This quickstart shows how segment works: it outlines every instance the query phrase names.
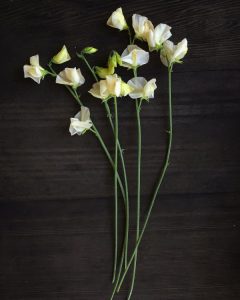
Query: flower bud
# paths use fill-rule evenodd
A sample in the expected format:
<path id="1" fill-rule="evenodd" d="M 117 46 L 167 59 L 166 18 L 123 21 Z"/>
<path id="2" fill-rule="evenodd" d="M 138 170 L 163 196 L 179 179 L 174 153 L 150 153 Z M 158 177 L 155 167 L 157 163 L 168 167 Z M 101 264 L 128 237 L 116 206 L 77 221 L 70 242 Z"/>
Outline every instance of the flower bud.
<path id="1" fill-rule="evenodd" d="M 82 52 L 84 54 L 93 54 L 97 52 L 99 50 L 93 47 L 87 47 L 83 49 Z"/>
<path id="2" fill-rule="evenodd" d="M 95 69 L 95 73 L 101 78 L 106 78 L 106 76 L 114 74 L 114 68 L 105 68 L 96 66 Z"/>
<path id="3" fill-rule="evenodd" d="M 109 18 L 107 22 L 107 25 L 114 28 L 119 29 L 120 31 L 128 29 L 128 25 L 127 24 L 124 16 L 122 10 L 122 8 L 120 7 L 112 13 L 112 14 Z"/>
<path id="4" fill-rule="evenodd" d="M 64 45 L 60 51 L 54 56 L 53 55 L 52 62 L 56 64 L 61 64 L 66 62 L 70 60 L 71 58 L 65 45 Z"/>

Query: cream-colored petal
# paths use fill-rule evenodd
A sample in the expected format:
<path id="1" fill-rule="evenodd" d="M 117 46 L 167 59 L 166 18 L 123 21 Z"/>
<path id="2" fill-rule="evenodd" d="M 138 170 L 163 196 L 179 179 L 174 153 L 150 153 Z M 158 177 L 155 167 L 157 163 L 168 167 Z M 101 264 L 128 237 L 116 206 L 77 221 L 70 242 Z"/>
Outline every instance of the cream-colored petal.
<path id="1" fill-rule="evenodd" d="M 61 64 L 66 62 L 70 60 L 71 58 L 65 45 L 64 45 L 60 51 L 52 58 L 53 63 L 57 64 Z"/>
<path id="2" fill-rule="evenodd" d="M 92 87 L 89 91 L 90 94 L 94 97 L 102 99 L 101 98 L 100 89 L 100 85 L 101 81 L 94 83 Z"/>
<path id="3" fill-rule="evenodd" d="M 175 45 L 170 41 L 168 40 L 163 43 L 163 47 L 160 54 L 160 58 L 162 62 L 166 67 L 167 65 L 172 63 L 173 54 L 175 50 Z"/>
<path id="4" fill-rule="evenodd" d="M 145 84 L 144 89 L 144 93 L 143 91 L 144 97 L 146 99 L 154 98 L 154 92 L 157 87 L 156 84 L 156 79 L 154 79 L 156 78 L 152 79 Z"/>
<path id="5" fill-rule="evenodd" d="M 144 87 L 147 83 L 146 79 L 143 77 L 137 77 L 130 79 L 127 83 L 127 84 L 134 89 L 133 90 L 129 95 L 132 99 L 142 98 L 143 96 Z"/>
<path id="6" fill-rule="evenodd" d="M 163 64 L 164 65 L 167 67 L 168 67 L 168 61 L 166 56 L 164 52 L 164 50 L 162 50 L 160 54 L 160 57 L 161 61 Z"/>
<path id="7" fill-rule="evenodd" d="M 133 92 L 134 89 L 129 85 L 126 83 L 122 81 L 121 82 L 121 96 L 126 96 L 130 93 Z"/>
<path id="8" fill-rule="evenodd" d="M 136 62 L 137 66 L 141 66 L 148 63 L 149 59 L 149 53 L 143 50 L 137 50 L 137 58 Z"/>
<path id="9" fill-rule="evenodd" d="M 135 32 L 136 37 L 141 39 L 146 40 L 147 39 L 147 35 L 148 31 L 154 28 L 151 22 L 146 17 L 136 14 L 135 13 L 132 17 L 132 25 Z"/>
<path id="10" fill-rule="evenodd" d="M 149 60 L 149 53 L 145 51 L 139 47 L 135 45 L 129 45 L 123 52 L 121 56 L 123 66 L 128 67 L 133 67 L 140 66 L 147 63 Z"/>
<path id="11" fill-rule="evenodd" d="M 83 77 L 81 72 L 80 69 L 72 68 L 66 68 L 58 74 L 56 78 L 56 83 L 68 85 L 72 86 L 77 87 L 83 84 L 85 81 L 84 77 Z"/>
<path id="12" fill-rule="evenodd" d="M 116 28 L 120 30 L 123 30 L 127 28 L 127 24 L 124 16 L 122 10 L 122 8 L 121 7 L 112 13 L 112 14 L 109 18 L 107 22 L 107 25 L 112 26 L 110 27 Z"/>
<path id="13" fill-rule="evenodd" d="M 149 30 L 148 34 L 147 35 L 147 39 L 148 45 L 150 49 L 151 50 L 155 48 L 156 46 L 155 38 L 155 34 L 153 30 Z"/>
<path id="14" fill-rule="evenodd" d="M 154 31 L 155 33 L 155 40 L 158 45 L 162 45 L 162 43 L 169 39 L 172 35 L 170 31 L 171 29 L 171 27 L 166 24 L 164 24 L 160 23 L 162 24 L 157 25 Z"/>
<path id="15" fill-rule="evenodd" d="M 109 97 L 110 94 L 108 88 L 107 81 L 105 80 L 101 80 L 100 83 L 100 98 L 104 100 L 105 99 L 108 97 Z"/>
<path id="16" fill-rule="evenodd" d="M 71 118 L 70 121 L 71 121 L 69 129 L 69 131 L 72 136 L 76 134 L 80 135 L 87 130 L 91 128 L 92 124 L 91 120 L 84 121 L 80 121 L 76 118 Z"/>
<path id="17" fill-rule="evenodd" d="M 76 68 L 65 68 L 65 73 L 66 79 L 74 85 L 80 84 L 79 83 L 79 75 Z"/>
<path id="18" fill-rule="evenodd" d="M 121 92 L 121 80 L 115 73 L 114 75 L 110 75 L 106 76 L 107 88 L 109 92 L 109 94 L 114 96 L 119 97 Z"/>
<path id="19" fill-rule="evenodd" d="M 163 45 L 165 50 L 170 53 L 173 53 L 174 49 L 174 45 L 172 41 L 168 40 L 164 42 Z"/>
<path id="20" fill-rule="evenodd" d="M 121 57 L 122 61 L 122 65 L 125 67 L 129 67 L 133 66 L 133 62 L 132 53 L 128 53 L 130 54 Z"/>
<path id="21" fill-rule="evenodd" d="M 73 84 L 73 83 L 68 81 L 66 77 L 65 70 L 62 71 L 57 75 L 56 79 L 56 83 L 59 84 L 69 85 L 72 86 Z"/>
<path id="22" fill-rule="evenodd" d="M 28 65 L 24 65 L 23 69 L 24 71 L 24 78 L 30 78 L 36 82 L 36 83 L 40 84 L 41 78 L 42 78 L 42 74 L 40 68 L 38 67 Z"/>
<path id="23" fill-rule="evenodd" d="M 91 128 L 92 125 L 92 121 L 90 119 L 90 112 L 88 108 L 83 106 L 81 106 L 81 110 L 72 118 L 70 120 L 70 125 L 69 130 L 72 136 L 73 135 L 77 134 L 80 135 L 87 130 Z"/>
<path id="24" fill-rule="evenodd" d="M 30 64 L 33 66 L 39 66 L 39 55 L 37 54 L 38 55 L 31 56 L 30 59 Z"/>
<path id="25" fill-rule="evenodd" d="M 88 107 L 82 106 L 81 107 L 80 116 L 80 120 L 84 122 L 85 121 L 90 120 L 90 111 Z"/>
<path id="26" fill-rule="evenodd" d="M 93 84 L 92 88 L 89 91 L 90 94 L 95 97 L 103 100 L 107 98 L 109 96 L 109 92 L 107 87 L 107 83 L 106 80 L 101 80 L 98 82 Z"/>
<path id="27" fill-rule="evenodd" d="M 78 68 L 77 71 L 79 78 L 79 84 L 81 85 L 85 83 L 85 79 L 81 72 L 80 68 Z"/>
<path id="28" fill-rule="evenodd" d="M 182 59 L 186 54 L 188 50 L 188 45 L 187 40 L 186 38 L 181 41 L 181 42 L 177 44 L 176 49 L 174 53 L 173 58 L 176 61 L 178 61 Z"/>

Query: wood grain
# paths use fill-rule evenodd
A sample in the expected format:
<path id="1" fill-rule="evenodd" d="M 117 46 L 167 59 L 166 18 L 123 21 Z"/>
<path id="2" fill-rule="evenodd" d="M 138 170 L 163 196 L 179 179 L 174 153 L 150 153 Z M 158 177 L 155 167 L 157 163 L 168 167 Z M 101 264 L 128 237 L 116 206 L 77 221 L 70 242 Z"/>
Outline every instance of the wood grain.
<path id="1" fill-rule="evenodd" d="M 68 135 L 69 118 L 78 111 L 78 107 L 62 86 L 57 86 L 47 77 L 39 87 L 31 81 L 23 79 L 22 66 L 32 54 L 40 53 L 40 62 L 44 66 L 55 52 L 65 43 L 73 55 L 76 50 L 89 45 L 97 47 L 101 50 L 90 59 L 92 64 L 104 65 L 111 49 L 122 51 L 128 42 L 127 35 L 106 27 L 105 22 L 112 11 L 121 5 L 129 23 L 132 14 L 136 12 L 147 16 L 156 24 L 162 22 L 172 25 L 175 43 L 186 36 L 189 41 L 189 52 L 183 64 L 174 69 L 173 79 L 174 93 L 174 142 L 170 166 L 140 251 L 137 279 L 133 300 L 238 300 L 240 296 L 239 231 L 240 209 L 240 190 L 239 186 L 240 166 L 239 154 L 240 146 L 239 130 L 240 120 L 240 3 L 236 1 L 152 1 L 89 1 L 37 1 L 5 0 L 0 3 L 1 17 L 1 37 L 2 77 L 0 108 L 1 115 L 0 136 L 0 298 L 4 300 L 73 299 L 95 300 L 109 299 L 111 288 L 110 278 L 112 265 L 113 186 L 111 169 L 98 143 L 90 133 L 80 138 Z M 139 69 L 139 73 L 147 78 L 157 77 L 158 89 L 155 99 L 149 104 L 145 104 L 142 111 L 143 149 L 142 211 L 145 212 L 165 153 L 167 117 L 167 74 L 157 55 L 153 54 L 149 64 Z M 130 228 L 133 235 L 135 231 L 136 163 L 136 126 L 133 101 L 122 99 L 119 103 L 120 131 L 128 169 L 132 218 Z M 101 103 L 90 96 L 87 92 L 92 83 L 92 79 L 80 61 L 75 58 L 68 65 L 81 67 L 87 82 L 80 92 L 84 103 L 90 107 L 94 121 L 100 129 L 109 148 L 113 151 L 113 139 Z M 126 299 L 128 282 L 116 299 Z M 125 80 L 131 78 L 130 72 L 121 72 Z"/>

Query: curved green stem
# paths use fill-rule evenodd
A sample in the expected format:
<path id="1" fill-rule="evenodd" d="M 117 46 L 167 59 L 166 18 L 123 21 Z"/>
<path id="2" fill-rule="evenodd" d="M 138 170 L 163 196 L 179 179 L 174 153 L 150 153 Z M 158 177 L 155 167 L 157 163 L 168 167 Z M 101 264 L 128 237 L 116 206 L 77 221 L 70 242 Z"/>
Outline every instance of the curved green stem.
<path id="1" fill-rule="evenodd" d="M 171 87 L 172 80 L 171 76 L 172 70 L 172 66 L 171 64 L 168 68 L 168 88 L 169 92 L 168 111 L 169 115 L 168 134 L 169 136 L 168 141 L 167 152 L 165 162 L 154 192 L 144 223 L 143 227 L 133 252 L 129 260 L 127 267 L 124 272 L 120 280 L 118 286 L 116 283 L 115 287 L 115 291 L 120 289 L 128 270 L 132 263 L 139 246 L 142 240 L 145 231 L 149 221 L 151 214 L 153 208 L 161 185 L 165 175 L 167 169 L 169 165 L 169 160 L 171 152 L 172 142 L 173 133 L 172 118 L 172 85 Z"/>
<path id="2" fill-rule="evenodd" d="M 99 132 L 95 126 L 94 124 L 93 126 L 93 130 L 92 130 L 98 139 L 108 159 L 113 169 L 115 169 L 114 162 L 106 146 L 106 145 L 103 140 Z M 117 178 L 118 184 L 120 188 L 121 192 L 124 198 L 125 191 L 124 190 L 123 184 L 120 177 L 118 173 L 117 174 Z"/>
<path id="3" fill-rule="evenodd" d="M 115 281 L 117 268 L 118 256 L 118 186 L 117 182 L 118 162 L 118 114 L 117 103 L 117 99 L 118 98 L 114 97 L 114 112 L 115 128 L 114 126 L 115 132 L 115 150 L 114 169 L 114 180 L 115 200 L 115 240 L 114 259 L 113 277 L 112 282 L 114 283 Z"/>
<path id="4" fill-rule="evenodd" d="M 85 54 L 79 53 L 77 53 L 77 56 L 84 61 L 84 62 L 88 68 L 95 80 L 98 81 L 98 78 L 93 69 L 88 62 L 84 55 Z"/>
<path id="5" fill-rule="evenodd" d="M 129 221 L 129 199 L 128 184 L 127 175 L 124 157 L 123 152 L 123 150 L 120 143 L 118 138 L 118 146 L 121 163 L 123 172 L 124 183 L 125 193 L 125 200 L 124 198 L 125 206 L 125 234 L 124 243 L 125 251 L 123 252 L 125 267 L 127 266 L 128 254 L 128 249 Z M 94 71 L 93 67 L 91 66 L 85 57 L 84 54 L 77 53 L 77 56 L 84 61 L 84 62 L 88 68 L 95 80 L 98 81 L 98 78 Z M 104 105 L 107 115 L 109 121 L 112 129 L 114 133 L 114 126 L 109 106 L 107 100 L 106 102 L 105 100 Z M 121 273 L 121 267 L 120 269 L 119 267 L 119 272 Z"/>
<path id="6" fill-rule="evenodd" d="M 114 169 L 114 162 L 107 148 L 105 143 L 102 138 L 99 132 L 93 122 L 93 127 L 92 125 L 93 130 L 90 130 L 95 134 L 99 141 L 110 163 L 113 169 Z M 83 106 L 83 104 L 78 94 L 77 93 L 76 89 L 74 89 L 71 87 L 67 85 L 64 85 L 65 87 L 71 94 L 80 106 Z M 117 178 L 118 182 L 122 195 L 125 201 L 125 191 L 120 177 L 118 173 L 117 174 Z M 53 68 L 52 69 L 52 65 L 51 61 L 48 65 L 48 66 L 52 73 L 56 78 L 57 74 Z"/>

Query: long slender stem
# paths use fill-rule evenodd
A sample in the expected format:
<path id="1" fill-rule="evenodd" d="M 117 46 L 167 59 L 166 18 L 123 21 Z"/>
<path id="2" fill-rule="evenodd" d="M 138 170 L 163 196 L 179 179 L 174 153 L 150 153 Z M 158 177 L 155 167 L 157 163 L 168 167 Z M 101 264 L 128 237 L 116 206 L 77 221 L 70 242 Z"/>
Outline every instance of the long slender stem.
<path id="1" fill-rule="evenodd" d="M 171 77 L 172 70 L 172 66 L 171 64 L 168 68 L 168 82 L 169 98 L 168 105 L 169 121 L 168 136 L 169 134 L 167 152 L 165 162 L 154 192 L 144 223 L 143 227 L 133 252 L 129 260 L 127 267 L 124 272 L 122 276 L 118 285 L 119 286 L 115 285 L 115 289 L 120 289 L 126 275 L 131 264 L 132 263 L 139 246 L 142 240 L 145 231 L 149 221 L 153 207 L 161 185 L 165 175 L 167 169 L 169 165 L 169 160 L 171 152 L 173 134 L 172 117 L 172 85 L 171 87 L 172 79 L 172 75 Z"/>
<path id="2" fill-rule="evenodd" d="M 84 62 L 92 74 L 95 80 L 98 81 L 98 78 L 90 64 L 88 62 L 84 55 L 85 54 L 81 54 L 77 53 L 77 56 L 84 61 Z"/>
<path id="3" fill-rule="evenodd" d="M 118 146 L 121 163 L 122 167 L 124 180 L 125 196 L 125 234 L 124 243 L 125 251 L 123 252 L 125 267 L 126 269 L 128 257 L 128 245 L 129 225 L 129 201 L 128 184 L 127 175 L 124 157 L 123 155 L 123 151 L 120 143 L 118 138 Z M 84 62 L 88 68 L 95 80 L 98 81 L 98 78 L 94 71 L 93 67 L 91 66 L 83 54 L 81 54 L 77 53 L 77 56 L 84 61 Z M 104 105 L 107 115 L 109 121 L 112 129 L 114 133 L 114 126 L 111 115 L 110 109 L 107 100 L 106 102 L 105 100 Z M 122 266 L 120 264 L 119 271 L 121 273 Z"/>
<path id="4" fill-rule="evenodd" d="M 136 99 L 136 116 L 137 120 L 138 138 L 138 152 L 137 173 L 137 205 L 136 226 L 136 242 L 138 241 L 140 229 L 140 223 L 141 203 L 141 161 L 142 143 L 141 122 L 140 115 L 142 100 Z M 135 283 L 136 276 L 137 260 L 138 256 L 138 252 L 137 250 L 134 258 L 133 269 L 131 285 L 128 295 L 128 300 L 130 300 L 132 295 Z M 135 78 L 137 75 L 137 71 L 135 68 L 134 73 Z"/>
<path id="5" fill-rule="evenodd" d="M 101 136 L 101 135 L 97 129 L 97 128 L 92 121 L 93 125 L 93 127 L 92 125 L 93 130 L 90 130 L 95 134 L 99 141 L 110 163 L 113 169 L 114 169 L 114 162 L 108 150 L 106 145 Z M 76 89 L 74 89 L 71 87 L 67 85 L 64 85 L 65 87 L 71 94 L 80 106 L 83 106 L 83 104 L 78 94 L 77 93 Z M 120 189 L 125 202 L 125 191 L 120 177 L 118 173 L 117 174 L 117 178 Z M 53 68 L 51 62 L 48 65 L 48 66 L 52 73 L 51 75 L 56 77 L 57 75 L 57 74 Z"/>
<path id="6" fill-rule="evenodd" d="M 141 146 L 142 148 L 141 141 L 141 122 L 140 118 L 141 102 L 136 101 L 136 113 L 137 117 L 138 133 L 138 163 L 137 182 L 137 207 L 136 226 L 136 242 L 138 241 L 140 228 L 140 221 L 141 201 Z M 138 251 L 136 251 L 134 262 L 132 278 L 131 287 L 127 299 L 130 300 L 134 287 L 136 275 L 137 259 L 138 255 Z"/>
<path id="7" fill-rule="evenodd" d="M 115 240 L 114 259 L 113 277 L 112 282 L 114 283 L 115 281 L 117 268 L 118 258 L 118 186 L 117 182 L 118 162 L 118 114 L 117 103 L 117 99 L 118 98 L 114 97 L 114 107 L 115 133 L 115 151 L 114 170 L 114 180 L 115 200 Z"/>

